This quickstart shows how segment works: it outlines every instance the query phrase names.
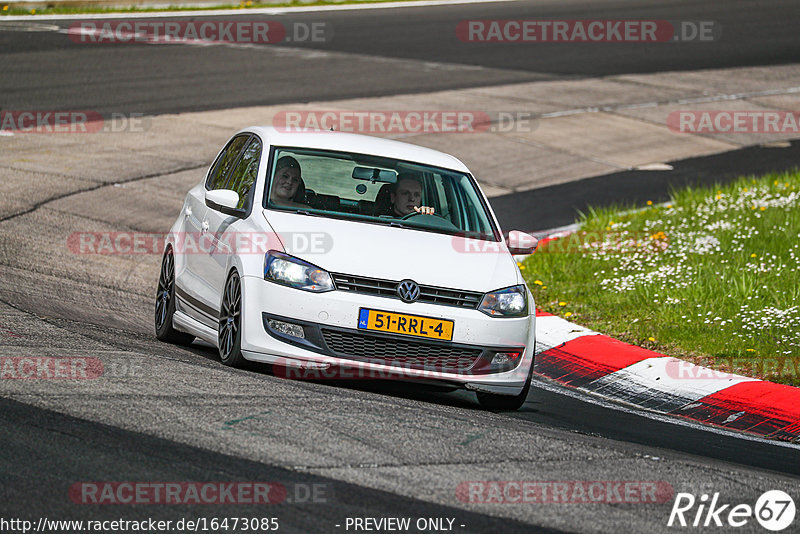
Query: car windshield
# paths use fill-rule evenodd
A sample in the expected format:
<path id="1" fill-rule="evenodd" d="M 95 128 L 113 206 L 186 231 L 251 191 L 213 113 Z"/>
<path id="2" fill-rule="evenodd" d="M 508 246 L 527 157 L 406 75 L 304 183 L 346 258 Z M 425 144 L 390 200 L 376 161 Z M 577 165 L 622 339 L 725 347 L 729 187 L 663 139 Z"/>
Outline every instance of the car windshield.
<path id="1" fill-rule="evenodd" d="M 353 220 L 367 223 L 400 226 L 429 231 L 496 241 L 498 235 L 476 185 L 470 176 L 461 172 L 400 160 L 371 155 L 300 148 L 273 148 L 268 184 L 265 190 L 264 208 L 301 212 L 310 215 Z"/>

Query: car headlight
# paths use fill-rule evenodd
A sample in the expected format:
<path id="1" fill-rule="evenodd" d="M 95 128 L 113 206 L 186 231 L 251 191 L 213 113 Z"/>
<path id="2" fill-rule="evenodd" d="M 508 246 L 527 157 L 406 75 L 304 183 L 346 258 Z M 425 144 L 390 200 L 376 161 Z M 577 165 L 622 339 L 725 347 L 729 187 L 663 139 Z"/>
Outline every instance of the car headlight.
<path id="1" fill-rule="evenodd" d="M 312 264 L 286 254 L 271 250 L 266 255 L 265 259 L 264 278 L 269 281 L 307 291 L 318 292 L 330 291 L 335 289 L 331 276 L 328 272 Z"/>
<path id="2" fill-rule="evenodd" d="M 502 317 L 519 317 L 528 315 L 527 290 L 524 284 L 502 289 L 485 294 L 478 308 L 478 310 L 491 316 Z"/>

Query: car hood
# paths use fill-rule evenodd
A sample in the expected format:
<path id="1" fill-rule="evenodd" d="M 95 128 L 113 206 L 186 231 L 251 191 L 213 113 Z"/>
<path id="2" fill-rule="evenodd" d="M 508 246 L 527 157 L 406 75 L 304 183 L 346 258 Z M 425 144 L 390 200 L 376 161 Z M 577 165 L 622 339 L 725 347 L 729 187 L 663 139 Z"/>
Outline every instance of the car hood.
<path id="1" fill-rule="evenodd" d="M 504 244 L 429 232 L 360 222 L 268 210 L 263 211 L 268 223 L 280 238 L 286 253 L 302 259 L 330 272 L 347 274 L 399 281 L 407 278 L 421 284 L 472 291 L 486 292 L 523 283 L 515 261 Z"/>

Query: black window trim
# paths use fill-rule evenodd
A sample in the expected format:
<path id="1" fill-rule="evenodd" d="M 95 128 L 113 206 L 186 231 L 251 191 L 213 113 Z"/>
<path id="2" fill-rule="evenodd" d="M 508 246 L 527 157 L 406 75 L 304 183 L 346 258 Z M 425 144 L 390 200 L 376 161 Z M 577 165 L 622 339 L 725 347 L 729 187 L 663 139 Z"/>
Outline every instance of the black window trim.
<path id="1" fill-rule="evenodd" d="M 259 135 L 251 132 L 243 132 L 242 134 L 236 135 L 226 144 L 224 149 L 220 153 L 212 168 L 212 172 L 218 163 L 221 156 L 228 147 L 237 137 L 249 136 L 234 164 L 226 177 L 224 190 L 226 189 L 230 179 L 230 175 L 236 168 L 244 153 L 249 147 L 254 139 L 261 143 L 261 152 L 258 159 L 259 163 L 259 168 L 256 172 L 256 180 L 247 195 L 253 200 L 249 204 L 247 209 L 242 211 L 240 218 L 245 219 L 251 215 L 254 204 L 255 193 L 260 167 L 261 159 L 263 155 L 265 144 Z M 271 150 L 267 166 L 267 170 L 271 169 L 272 155 Z M 205 187 L 206 191 L 210 191 L 207 176 Z"/>
<path id="2" fill-rule="evenodd" d="M 375 156 L 375 154 L 364 154 L 356 152 L 344 152 L 340 150 L 316 148 L 312 147 L 299 147 L 271 145 L 267 169 L 266 169 L 264 190 L 262 196 L 262 205 L 263 209 L 274 209 L 269 207 L 269 193 L 273 176 L 273 163 L 276 152 L 280 150 L 293 151 L 301 151 L 305 150 L 327 152 L 335 152 L 358 155 L 366 157 Z M 498 223 L 496 222 L 480 188 L 477 183 L 477 181 L 471 173 L 455 170 L 428 164 L 422 164 L 428 167 L 440 170 L 446 172 L 456 172 L 465 176 L 475 190 L 476 194 L 481 205 L 485 211 L 495 242 L 503 242 L 505 241 Z M 420 162 L 399 159 L 386 156 L 381 156 L 400 162 L 415 165 L 421 165 Z M 277 211 L 287 211 L 284 209 Z"/>

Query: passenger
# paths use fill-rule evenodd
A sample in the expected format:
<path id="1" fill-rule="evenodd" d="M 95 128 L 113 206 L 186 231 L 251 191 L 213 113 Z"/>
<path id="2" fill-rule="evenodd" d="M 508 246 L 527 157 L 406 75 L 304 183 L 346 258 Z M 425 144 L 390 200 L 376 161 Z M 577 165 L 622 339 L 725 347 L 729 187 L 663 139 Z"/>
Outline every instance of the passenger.
<path id="1" fill-rule="evenodd" d="M 304 208 L 308 207 L 305 203 L 305 187 L 301 175 L 301 168 L 298 161 L 293 156 L 284 156 L 278 159 L 272 182 L 270 197 L 271 202 L 280 206 L 293 207 L 300 207 Z"/>
<path id="2" fill-rule="evenodd" d="M 422 187 L 419 176 L 413 173 L 406 172 L 398 174 L 396 182 L 390 193 L 390 209 L 388 215 L 396 217 L 403 217 L 414 212 L 433 215 L 435 211 L 433 207 L 420 206 L 422 193 Z"/>

